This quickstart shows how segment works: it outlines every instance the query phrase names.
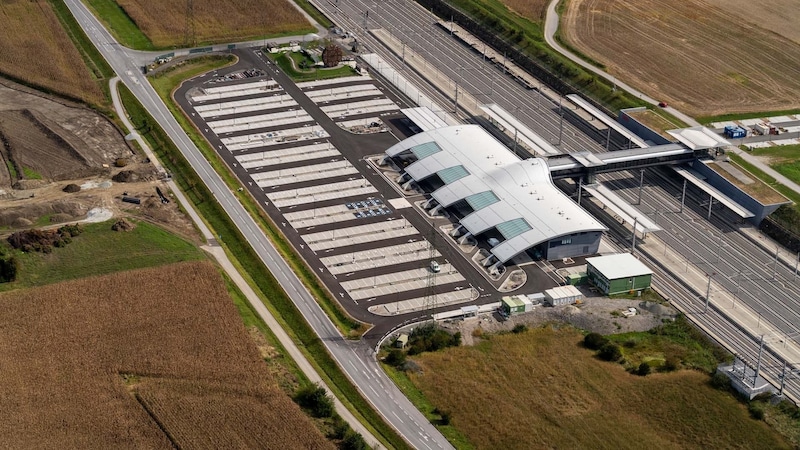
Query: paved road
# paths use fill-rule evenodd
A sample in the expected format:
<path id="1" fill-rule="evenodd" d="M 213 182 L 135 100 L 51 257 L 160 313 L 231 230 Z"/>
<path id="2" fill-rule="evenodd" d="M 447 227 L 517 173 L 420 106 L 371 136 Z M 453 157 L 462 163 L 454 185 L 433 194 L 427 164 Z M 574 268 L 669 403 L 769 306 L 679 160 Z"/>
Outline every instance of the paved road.
<path id="1" fill-rule="evenodd" d="M 180 204 L 186 211 L 202 235 L 211 244 L 201 247 L 212 255 L 240 290 L 256 312 L 269 327 L 286 351 L 311 382 L 317 383 L 330 392 L 329 388 L 295 343 L 265 306 L 257 295 L 236 269 L 228 257 L 223 248 L 215 243 L 213 234 L 192 205 L 175 183 L 170 179 L 167 183 Z M 110 90 L 115 111 L 129 132 L 135 135 L 135 139 L 160 173 L 165 173 L 163 168 L 145 140 L 136 133 L 135 129 L 128 119 L 120 100 L 117 87 L 120 78 L 114 77 L 109 83 Z M 338 398 L 334 397 L 334 402 L 336 410 L 342 418 L 348 422 L 355 431 L 361 434 L 369 445 L 378 448 L 383 448 L 378 440 L 355 417 L 341 402 Z"/>
<path id="2" fill-rule="evenodd" d="M 414 447 L 423 449 L 452 448 L 450 444 L 422 415 L 379 368 L 372 349 L 363 344 L 345 341 L 305 287 L 281 257 L 254 221 L 185 133 L 141 72 L 136 59 L 129 56 L 126 48 L 120 45 L 79 0 L 66 0 L 67 5 L 81 27 L 121 79 L 164 130 L 213 194 L 265 264 L 284 288 L 297 307 L 324 343 L 336 361 L 362 393 L 383 416 Z"/>

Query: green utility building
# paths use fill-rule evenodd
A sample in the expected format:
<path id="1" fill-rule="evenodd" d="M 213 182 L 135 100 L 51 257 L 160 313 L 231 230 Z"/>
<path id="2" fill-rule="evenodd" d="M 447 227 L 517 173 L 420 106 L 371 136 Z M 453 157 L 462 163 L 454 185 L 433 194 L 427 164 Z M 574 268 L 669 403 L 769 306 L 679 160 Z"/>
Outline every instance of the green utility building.
<path id="1" fill-rule="evenodd" d="M 509 296 L 501 298 L 501 307 L 503 312 L 508 316 L 518 314 L 526 311 L 526 306 L 524 302 L 516 296 Z"/>
<path id="2" fill-rule="evenodd" d="M 586 258 L 588 280 L 596 286 L 606 295 L 610 295 L 644 290 L 650 288 L 653 272 L 645 265 L 630 253 L 619 254 L 590 258 Z"/>

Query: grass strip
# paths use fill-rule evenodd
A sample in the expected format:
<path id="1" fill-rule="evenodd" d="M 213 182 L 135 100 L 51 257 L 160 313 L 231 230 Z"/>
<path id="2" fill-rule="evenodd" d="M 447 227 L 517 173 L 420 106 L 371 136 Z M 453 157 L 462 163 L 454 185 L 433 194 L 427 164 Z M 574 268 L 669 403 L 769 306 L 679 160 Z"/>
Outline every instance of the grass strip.
<path id="1" fill-rule="evenodd" d="M 437 409 L 414 384 L 408 377 L 406 373 L 386 364 L 380 364 L 387 375 L 411 402 L 445 437 L 455 448 L 462 450 L 466 450 L 475 448 L 461 431 L 453 425 L 445 425 L 441 423 L 442 418 Z"/>
<path id="2" fill-rule="evenodd" d="M 311 16 L 321 27 L 329 28 L 333 26 L 333 23 L 321 12 L 307 0 L 293 0 L 300 8 Z"/>
<path id="3" fill-rule="evenodd" d="M 92 105 L 101 108 L 102 112 L 108 116 L 113 117 L 111 110 L 107 108 L 111 103 L 111 96 L 108 90 L 108 81 L 115 75 L 114 71 L 97 48 L 92 42 L 75 19 L 64 1 L 50 0 L 50 5 L 67 34 L 75 45 L 82 57 L 84 62 L 96 79 L 104 93 L 108 102 L 106 105 Z"/>
<path id="4" fill-rule="evenodd" d="M 206 255 L 193 244 L 157 226 L 144 221 L 130 220 L 137 224 L 133 230 L 126 232 L 119 232 L 111 230 L 112 222 L 91 223 L 83 225 L 84 232 L 73 238 L 72 242 L 62 248 L 56 248 L 50 254 L 14 252 L 20 264 L 17 280 L 10 283 L 0 283 L 0 291 L 19 289 L 109 273 L 157 266 L 184 261 L 203 259 Z"/>
<path id="5" fill-rule="evenodd" d="M 120 96 L 133 123 L 139 125 L 139 131 L 148 142 L 165 167 L 173 174 L 175 181 L 220 238 L 220 243 L 231 256 L 234 263 L 248 282 L 261 292 L 267 306 L 315 367 L 334 393 L 365 425 L 387 447 L 400 449 L 409 448 L 405 442 L 381 417 L 360 394 L 357 389 L 340 369 L 323 344 L 270 273 L 185 159 L 159 126 L 128 89 L 120 84 Z M 219 172 L 222 177 L 230 176 L 227 169 Z M 289 245 L 284 242 L 275 240 L 276 244 Z"/>
<path id="6" fill-rule="evenodd" d="M 355 70 L 346 65 L 340 67 L 325 69 L 314 68 L 307 70 L 298 70 L 292 60 L 298 61 L 286 53 L 282 53 L 276 56 L 269 53 L 270 57 L 274 59 L 281 69 L 295 82 L 318 80 L 342 77 L 355 74 Z M 303 60 L 302 56 L 298 59 Z"/>
<path id="7" fill-rule="evenodd" d="M 272 372 L 276 374 L 278 385 L 291 398 L 299 386 L 311 384 L 310 381 L 292 358 L 287 357 L 288 353 L 276 336 L 257 313 L 241 291 L 225 272 L 220 269 L 220 273 L 225 281 L 228 292 L 244 324 L 247 329 L 256 328 L 266 340 L 267 344 L 275 349 L 279 355 L 264 358 L 266 363 L 273 368 Z"/>
<path id="8" fill-rule="evenodd" d="M 157 50 L 150 40 L 139 28 L 129 15 L 113 0 L 85 0 L 95 15 L 111 33 L 119 43 L 127 47 L 139 50 Z"/>
<path id="9" fill-rule="evenodd" d="M 799 195 L 791 189 L 780 183 L 774 178 L 755 166 L 751 164 L 735 153 L 728 153 L 727 156 L 736 163 L 776 190 L 789 199 L 798 204 L 800 204 L 800 195 Z"/>
<path id="10" fill-rule="evenodd" d="M 790 109 L 788 110 L 764 111 L 759 112 L 739 113 L 732 113 L 713 116 L 700 116 L 695 119 L 702 124 L 709 124 L 713 122 L 718 122 L 747 119 L 772 117 L 786 115 L 795 115 L 800 114 L 800 109 Z"/>

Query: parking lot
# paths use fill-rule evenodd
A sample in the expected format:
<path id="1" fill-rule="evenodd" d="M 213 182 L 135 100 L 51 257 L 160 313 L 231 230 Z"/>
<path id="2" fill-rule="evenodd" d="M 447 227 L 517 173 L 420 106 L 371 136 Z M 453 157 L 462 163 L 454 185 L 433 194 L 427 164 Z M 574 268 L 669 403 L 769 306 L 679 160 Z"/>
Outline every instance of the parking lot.
<path id="1" fill-rule="evenodd" d="M 379 315 L 398 315 L 421 311 L 432 292 L 436 292 L 436 305 L 463 303 L 478 297 L 478 293 L 438 250 L 432 247 L 416 226 L 404 216 L 412 205 L 397 194 L 378 189 L 362 172 L 368 167 L 357 155 L 346 155 L 334 144 L 333 133 L 349 148 L 349 140 L 373 138 L 358 135 L 371 128 L 373 133 L 384 131 L 382 118 L 388 114 L 402 117 L 398 106 L 375 81 L 368 77 L 349 77 L 296 84 L 293 94 L 266 72 L 262 77 L 201 83 L 185 91 L 190 115 L 199 117 L 206 134 L 218 139 L 220 153 L 232 156 L 234 168 L 245 171 L 247 185 L 257 189 L 266 196 L 265 205 L 277 208 L 279 226 L 294 230 L 301 241 L 300 249 L 312 267 L 319 265 L 322 276 L 326 271 L 338 286 L 328 286 L 343 299 Z M 387 145 L 380 142 L 372 153 L 381 152 Z M 434 271 L 431 260 L 437 261 Z"/>

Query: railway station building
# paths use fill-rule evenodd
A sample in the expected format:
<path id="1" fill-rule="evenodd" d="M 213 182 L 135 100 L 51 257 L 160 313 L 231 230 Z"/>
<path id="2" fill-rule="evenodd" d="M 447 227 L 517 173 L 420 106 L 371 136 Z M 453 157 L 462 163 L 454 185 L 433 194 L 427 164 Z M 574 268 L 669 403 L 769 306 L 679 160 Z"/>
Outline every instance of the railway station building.
<path id="1" fill-rule="evenodd" d="M 529 252 L 532 257 L 550 260 L 597 254 L 602 233 L 607 229 L 603 225 L 554 185 L 546 161 L 540 158 L 532 158 L 523 160 L 478 125 L 458 125 L 431 129 L 408 138 L 389 148 L 380 163 L 394 165 L 400 172 L 399 182 L 405 186 L 414 182 L 431 198 L 423 205 L 434 213 L 444 208 L 456 222 L 453 236 L 473 236 L 480 242 L 486 243 L 497 262 L 504 264 L 524 252 Z"/>

